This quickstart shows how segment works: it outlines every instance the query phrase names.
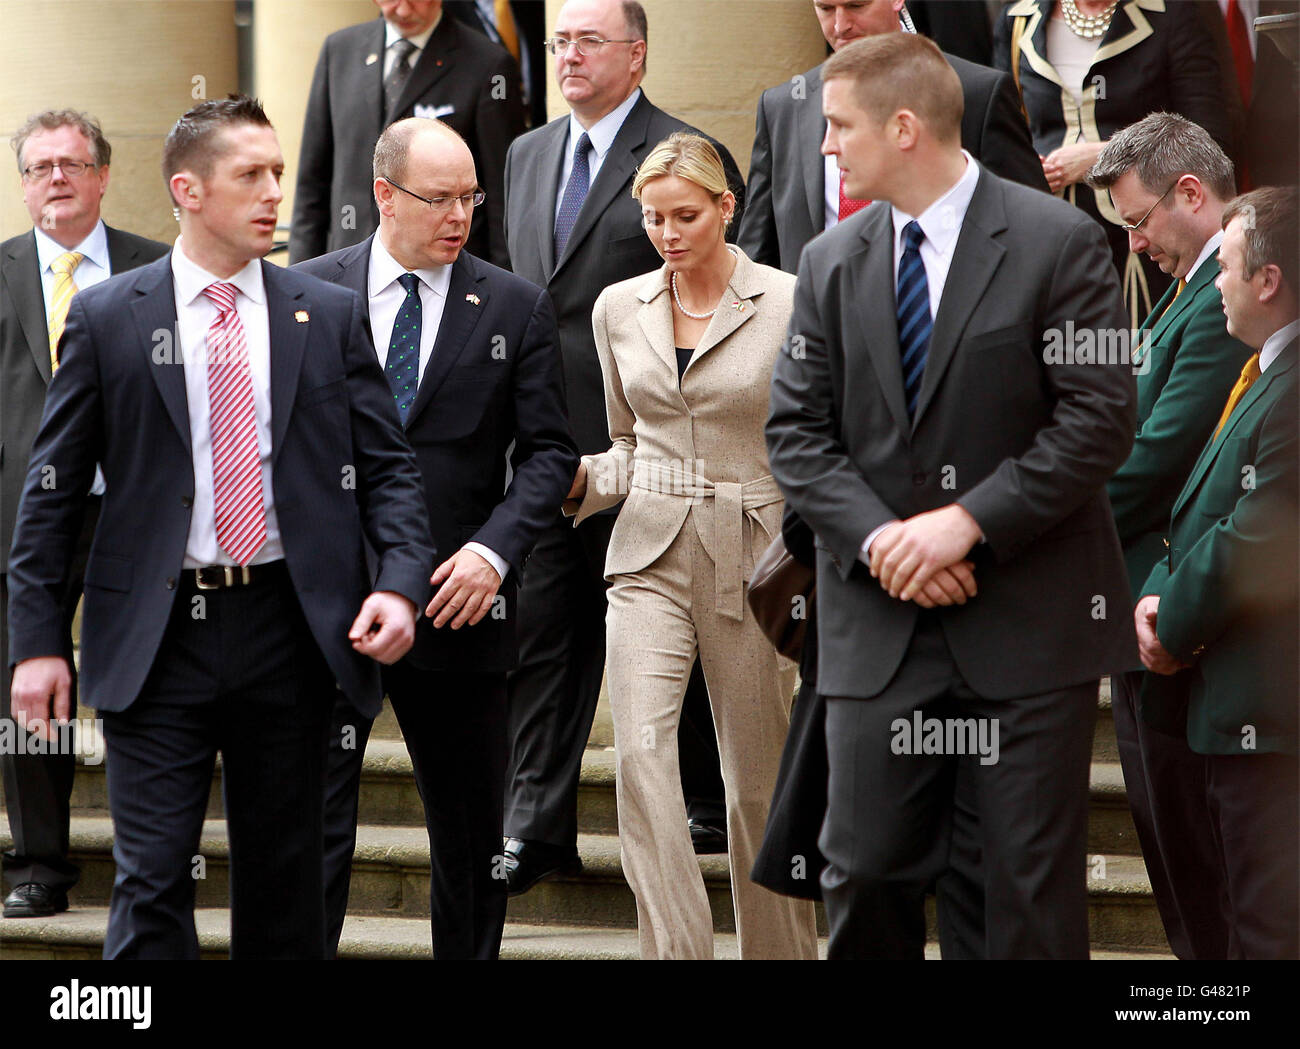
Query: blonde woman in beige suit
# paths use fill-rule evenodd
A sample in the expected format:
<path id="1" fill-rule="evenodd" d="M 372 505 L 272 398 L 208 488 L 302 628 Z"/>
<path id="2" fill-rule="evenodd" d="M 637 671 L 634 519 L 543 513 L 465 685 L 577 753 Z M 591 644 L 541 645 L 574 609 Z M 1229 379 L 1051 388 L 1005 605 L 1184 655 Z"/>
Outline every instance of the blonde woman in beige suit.
<path id="1" fill-rule="evenodd" d="M 690 839 L 679 775 L 676 736 L 686 684 L 698 650 L 710 695 L 726 792 L 730 870 L 742 958 L 816 958 L 813 905 L 772 893 L 748 878 L 762 835 L 788 723 L 794 668 L 783 667 L 746 606 L 745 588 L 755 560 L 781 528 L 782 498 L 769 471 L 764 439 L 771 375 L 792 308 L 793 276 L 753 262 L 723 239 L 735 207 L 717 152 L 705 138 L 678 132 L 660 144 L 643 161 L 632 186 L 645 214 L 646 232 L 666 263 L 658 272 L 612 285 L 596 301 L 592 322 L 603 375 L 612 446 L 605 454 L 584 456 L 567 506 L 580 520 L 625 499 L 608 548 L 607 674 L 617 753 L 617 794 L 623 869 L 637 899 L 641 956 L 653 958 L 712 958 L 712 914 Z"/>

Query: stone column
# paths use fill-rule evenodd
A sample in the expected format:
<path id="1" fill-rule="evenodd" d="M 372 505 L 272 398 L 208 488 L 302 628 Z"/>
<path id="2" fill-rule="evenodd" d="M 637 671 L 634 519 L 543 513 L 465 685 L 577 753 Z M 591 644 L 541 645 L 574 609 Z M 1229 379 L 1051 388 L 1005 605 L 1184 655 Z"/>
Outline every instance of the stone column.
<path id="1" fill-rule="evenodd" d="M 203 98 L 221 97 L 237 88 L 236 36 L 233 1 L 209 0 L 0 0 L 0 130 L 7 141 L 28 116 L 44 109 L 72 107 L 97 117 L 112 147 L 111 179 L 102 210 L 107 223 L 155 239 L 171 241 L 177 232 L 160 169 L 161 142 L 177 117 Z M 11 150 L 7 149 L 0 178 L 0 237 L 13 236 L 31 227 L 22 199 L 20 180 Z"/>

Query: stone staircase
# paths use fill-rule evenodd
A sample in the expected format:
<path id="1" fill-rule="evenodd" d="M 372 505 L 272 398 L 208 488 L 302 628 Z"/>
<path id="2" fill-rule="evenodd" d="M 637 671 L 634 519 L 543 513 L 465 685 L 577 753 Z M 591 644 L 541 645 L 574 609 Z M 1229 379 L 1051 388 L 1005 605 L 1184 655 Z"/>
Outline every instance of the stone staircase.
<path id="1" fill-rule="evenodd" d="M 418 793 L 396 721 L 387 707 L 374 729 L 366 752 L 348 918 L 339 951 L 342 957 L 378 959 L 430 957 L 428 910 L 429 852 Z M 549 880 L 510 902 L 502 955 L 506 959 L 632 959 L 637 957 L 635 900 L 622 875 L 617 835 L 612 731 L 603 699 L 583 763 L 579 795 L 581 874 Z M 1093 958 L 1169 957 L 1169 950 L 1146 876 L 1125 795 L 1107 694 L 1099 700 L 1091 778 L 1088 873 Z M 73 797 L 72 854 L 83 870 L 69 912 L 46 920 L 0 920 L 0 958 L 92 958 L 100 956 L 113 877 L 112 836 L 103 766 L 80 768 Z M 197 886 L 199 938 L 204 957 L 223 958 L 228 950 L 228 845 L 221 811 L 219 772 L 214 781 L 199 852 L 206 858 L 206 875 Z M 718 958 L 735 958 L 737 952 L 726 856 L 709 856 L 699 859 L 713 913 Z M 0 847 L 10 847 L 8 823 L 0 807 Z M 929 955 L 938 958 L 932 906 Z M 824 915 L 818 907 L 819 927 L 825 935 Z"/>

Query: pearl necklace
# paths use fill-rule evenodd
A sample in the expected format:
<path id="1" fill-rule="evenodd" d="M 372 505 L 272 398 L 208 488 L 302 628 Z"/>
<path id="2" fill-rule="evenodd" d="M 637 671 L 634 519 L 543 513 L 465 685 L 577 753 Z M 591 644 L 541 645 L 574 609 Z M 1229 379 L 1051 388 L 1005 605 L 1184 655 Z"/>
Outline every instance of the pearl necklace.
<path id="1" fill-rule="evenodd" d="M 676 272 L 673 272 L 670 277 L 670 285 L 673 297 L 677 307 L 685 316 L 694 319 L 707 319 L 713 316 L 717 307 L 705 313 L 694 313 L 686 309 L 683 305 L 678 292 L 676 278 Z"/>
<path id="2" fill-rule="evenodd" d="M 1074 0 L 1061 0 L 1062 15 L 1069 29 L 1076 35 L 1084 39 L 1097 39 L 1104 35 L 1110 24 L 1119 0 L 1115 0 L 1099 14 L 1094 16 L 1084 15 L 1078 8 Z"/>

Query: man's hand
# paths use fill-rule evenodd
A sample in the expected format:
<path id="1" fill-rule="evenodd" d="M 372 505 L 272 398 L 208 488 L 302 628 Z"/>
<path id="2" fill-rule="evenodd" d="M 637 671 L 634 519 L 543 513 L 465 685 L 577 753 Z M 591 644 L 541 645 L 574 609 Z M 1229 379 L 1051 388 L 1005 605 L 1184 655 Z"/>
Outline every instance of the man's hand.
<path id="1" fill-rule="evenodd" d="M 1141 598 L 1135 608 L 1135 626 L 1138 638 L 1141 660 L 1148 670 L 1161 675 L 1171 675 L 1189 665 L 1180 661 L 1166 650 L 1156 634 L 1157 611 L 1160 600 L 1159 595 L 1148 595 Z"/>
<path id="2" fill-rule="evenodd" d="M 490 564 L 475 551 L 463 548 L 437 567 L 430 581 L 439 588 L 425 610 L 425 615 L 434 619 L 434 628 L 441 628 L 450 621 L 453 631 L 467 624 L 476 626 L 487 613 L 501 583 L 501 578 Z"/>
<path id="3" fill-rule="evenodd" d="M 11 705 L 13 718 L 22 729 L 31 726 L 31 731 L 40 738 L 52 741 L 54 737 L 50 725 L 52 699 L 54 720 L 67 723 L 71 715 L 71 674 L 67 661 L 61 657 L 46 656 L 23 660 L 15 666 L 11 688 Z"/>
<path id="4" fill-rule="evenodd" d="M 936 573 L 914 599 L 917 605 L 924 608 L 942 607 L 965 604 L 968 598 L 976 596 L 977 589 L 974 577 L 974 564 L 969 561 L 961 561 Z"/>
<path id="5" fill-rule="evenodd" d="M 413 644 L 415 632 L 416 605 L 403 595 L 387 591 L 376 591 L 367 596 L 349 632 L 349 638 L 356 651 L 386 665 L 394 664 L 407 653 Z"/>
<path id="6" fill-rule="evenodd" d="M 1082 142 L 1059 147 L 1042 160 L 1044 173 L 1052 193 L 1060 192 L 1064 187 L 1084 181 L 1087 172 L 1096 161 L 1104 143 Z"/>
<path id="7" fill-rule="evenodd" d="M 869 552 L 871 573 L 894 598 L 913 600 L 941 569 L 950 568 L 963 559 L 980 537 L 981 531 L 975 520 L 963 507 L 955 503 L 941 509 L 920 514 L 888 527 L 875 539 Z"/>
<path id="8" fill-rule="evenodd" d="M 588 483 L 587 463 L 580 461 L 572 484 L 566 499 L 580 501 L 585 497 Z"/>

